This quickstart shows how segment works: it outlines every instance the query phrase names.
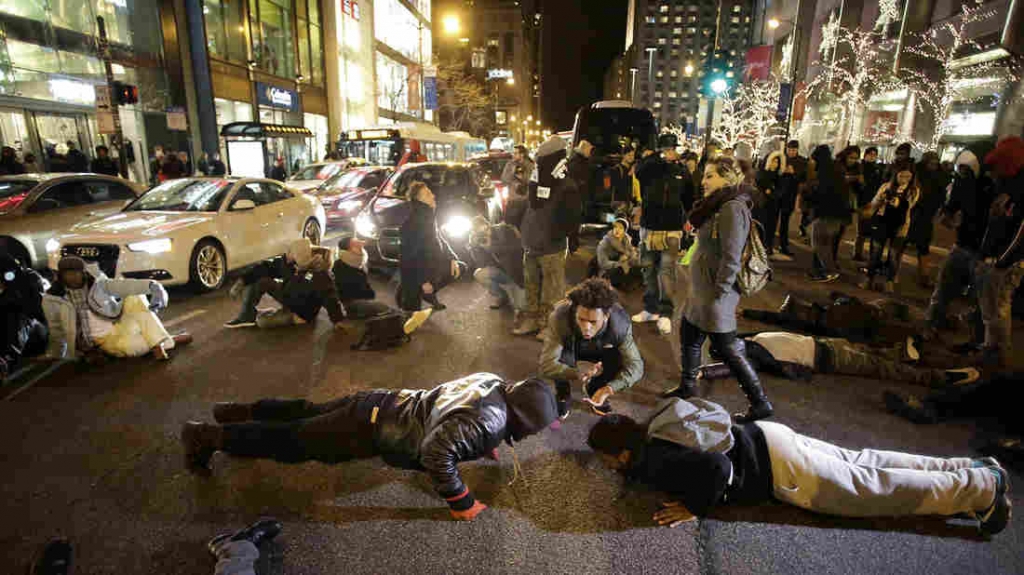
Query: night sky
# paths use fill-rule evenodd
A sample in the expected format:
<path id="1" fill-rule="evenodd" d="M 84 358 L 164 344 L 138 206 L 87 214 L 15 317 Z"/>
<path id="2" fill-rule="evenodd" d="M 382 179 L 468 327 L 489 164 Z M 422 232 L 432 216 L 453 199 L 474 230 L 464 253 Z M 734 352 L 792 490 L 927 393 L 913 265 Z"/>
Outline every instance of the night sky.
<path id="1" fill-rule="evenodd" d="M 571 129 L 577 109 L 602 97 L 604 75 L 612 59 L 624 49 L 626 22 L 627 0 L 546 0 L 544 8 L 545 19 L 544 88 L 542 107 L 544 125 L 559 131 Z"/>

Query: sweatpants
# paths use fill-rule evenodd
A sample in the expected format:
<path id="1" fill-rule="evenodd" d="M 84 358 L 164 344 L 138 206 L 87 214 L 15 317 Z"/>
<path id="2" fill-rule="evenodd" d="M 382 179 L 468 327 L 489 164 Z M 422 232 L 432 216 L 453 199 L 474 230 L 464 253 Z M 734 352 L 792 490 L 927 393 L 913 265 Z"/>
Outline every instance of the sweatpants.
<path id="1" fill-rule="evenodd" d="M 391 406 L 397 397 L 395 393 L 383 390 L 361 392 L 325 403 L 316 404 L 303 400 L 264 399 L 251 405 L 253 422 L 223 425 L 223 452 L 237 456 L 271 459 L 279 462 L 292 463 L 315 461 L 326 463 L 338 463 L 354 459 L 369 458 L 379 454 L 375 444 L 375 425 L 377 415 Z"/>
<path id="2" fill-rule="evenodd" d="M 920 515 L 951 515 L 985 510 L 993 504 L 997 487 L 997 477 L 986 468 L 971 468 L 972 458 L 942 458 L 868 449 L 854 451 L 801 435 L 784 425 L 772 422 L 757 421 L 764 434 L 771 463 L 775 499 L 811 511 L 838 516 L 857 517 Z"/>
<path id="3" fill-rule="evenodd" d="M 224 541 L 215 546 L 215 553 L 218 559 L 215 568 L 214 575 L 255 575 L 255 564 L 260 556 L 258 548 L 250 541 Z"/>

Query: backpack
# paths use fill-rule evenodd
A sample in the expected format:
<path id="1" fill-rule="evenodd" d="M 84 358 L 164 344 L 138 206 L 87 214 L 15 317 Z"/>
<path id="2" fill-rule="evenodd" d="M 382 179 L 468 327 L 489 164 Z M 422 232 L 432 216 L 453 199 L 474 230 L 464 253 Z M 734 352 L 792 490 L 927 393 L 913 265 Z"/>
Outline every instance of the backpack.
<path id="1" fill-rule="evenodd" d="M 365 330 L 360 340 L 350 347 L 354 350 L 362 351 L 371 350 L 383 350 L 399 346 L 408 342 L 411 338 L 404 332 L 405 316 L 398 312 L 388 312 L 365 321 Z"/>
<path id="2" fill-rule="evenodd" d="M 693 398 L 686 400 L 678 398 L 670 398 L 663 401 L 655 408 L 655 412 L 648 425 L 647 439 L 660 439 L 702 452 L 727 453 L 735 443 L 731 428 L 731 417 L 722 406 L 700 398 Z"/>
<path id="3" fill-rule="evenodd" d="M 736 286 L 741 295 L 748 296 L 755 294 L 762 290 L 772 279 L 772 271 L 767 252 L 762 242 L 758 228 L 761 224 L 752 218 L 748 238 L 741 257 L 741 267 L 737 275 Z"/>

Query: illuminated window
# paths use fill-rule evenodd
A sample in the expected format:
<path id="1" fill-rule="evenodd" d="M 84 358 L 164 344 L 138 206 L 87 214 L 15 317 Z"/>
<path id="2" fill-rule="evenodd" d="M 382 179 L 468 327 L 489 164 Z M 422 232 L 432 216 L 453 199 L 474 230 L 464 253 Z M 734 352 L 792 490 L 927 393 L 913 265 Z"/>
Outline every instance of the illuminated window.
<path id="1" fill-rule="evenodd" d="M 645 20 L 647 24 L 655 24 L 656 20 L 656 16 L 646 16 Z"/>
<path id="2" fill-rule="evenodd" d="M 668 23 L 669 19 L 669 17 L 667 16 L 663 16 L 658 20 L 662 23 Z"/>
<path id="3" fill-rule="evenodd" d="M 682 23 L 683 19 L 681 16 L 676 16 L 675 19 L 675 23 Z"/>
<path id="4" fill-rule="evenodd" d="M 668 97 L 673 99 L 676 98 L 677 98 L 677 92 L 673 91 L 672 91 L 668 93 Z"/>
<path id="5" fill-rule="evenodd" d="M 662 103 L 660 102 L 655 102 L 654 104 L 654 108 L 660 108 L 662 107 Z"/>
<path id="6" fill-rule="evenodd" d="M 680 27 L 677 27 L 673 28 L 673 34 L 676 35 L 681 35 L 682 33 L 682 28 Z"/>
<path id="7" fill-rule="evenodd" d="M 738 5 L 734 5 L 732 11 L 735 13 L 737 13 L 741 11 L 741 7 Z"/>
<path id="8" fill-rule="evenodd" d="M 654 96 L 656 98 L 661 98 L 662 96 L 662 92 L 660 91 L 655 91 Z"/>
<path id="9" fill-rule="evenodd" d="M 670 72 L 670 76 L 674 78 L 678 76 L 678 72 L 677 70 L 673 70 Z"/>
<path id="10" fill-rule="evenodd" d="M 658 78 L 662 78 L 664 74 L 663 71 L 659 70 L 656 74 L 657 79 Z"/>
<path id="11" fill-rule="evenodd" d="M 664 4 L 663 4 L 659 7 L 659 11 L 662 13 L 667 13 L 669 10 L 669 6 Z"/>
<path id="12" fill-rule="evenodd" d="M 667 39 L 665 38 L 659 38 L 658 40 L 658 44 L 661 45 L 666 45 L 667 43 Z"/>
<path id="13" fill-rule="evenodd" d="M 731 18 L 731 23 L 737 24 L 740 22 L 740 18 L 735 16 Z"/>

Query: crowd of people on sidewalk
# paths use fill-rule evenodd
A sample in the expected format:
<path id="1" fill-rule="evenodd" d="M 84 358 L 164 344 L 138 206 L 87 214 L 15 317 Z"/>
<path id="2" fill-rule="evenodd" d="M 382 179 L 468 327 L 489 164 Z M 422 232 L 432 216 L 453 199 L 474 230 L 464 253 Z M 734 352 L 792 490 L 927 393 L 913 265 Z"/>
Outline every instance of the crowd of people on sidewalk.
<path id="1" fill-rule="evenodd" d="M 681 497 L 654 516 L 659 523 L 673 525 L 705 514 L 721 503 L 779 500 L 810 510 L 842 516 L 969 513 L 979 519 L 983 533 L 998 533 L 1009 521 L 1008 475 L 996 459 L 941 459 L 870 450 L 849 451 L 766 421 L 776 413 L 757 372 L 795 379 L 833 373 L 915 383 L 934 390 L 926 400 L 887 394 L 889 409 L 920 419 L 936 419 L 953 396 L 986 380 L 976 367 L 1003 368 L 1012 349 L 1011 298 L 1024 276 L 1024 139 L 1007 137 L 983 158 L 967 150 L 958 155 L 953 175 L 944 173 L 934 153 L 914 163 L 906 146 L 888 167 L 877 164 L 877 150 L 849 146 L 836 155 L 823 144 L 804 160 L 795 141 L 766 157 L 757 170 L 727 153 L 701 158 L 673 149 L 627 149 L 612 181 L 621 215 L 598 244 L 587 279 L 567 291 L 565 261 L 579 246 L 578 233 L 592 174 L 593 146 L 584 140 L 571 149 L 555 136 L 538 147 L 535 162 L 519 149 L 502 174 L 510 186 L 509 218 L 503 223 L 474 219 L 469 239 L 470 262 L 460 261 L 436 222 L 434 194 L 420 181 L 409 187 L 409 216 L 401 228 L 401 256 L 395 308 L 378 301 L 367 277 L 367 255 L 359 238 L 344 237 L 335 249 L 296 239 L 285 254 L 249 269 L 229 290 L 242 309 L 225 327 L 279 328 L 316 322 L 322 308 L 338 330 L 353 319 L 365 322 L 365 335 L 399 346 L 432 315 L 446 309 L 437 294 L 474 266 L 473 278 L 495 297 L 491 309 L 513 308 L 512 334 L 540 339 L 536 377 L 515 383 L 481 372 L 426 390 L 377 390 L 361 392 L 321 404 L 283 398 L 213 406 L 214 424 L 186 422 L 181 437 L 188 469 L 208 474 L 214 452 L 293 463 L 314 460 L 330 464 L 380 455 L 391 466 L 428 471 L 455 519 L 471 520 L 487 508 L 460 479 L 457 463 L 496 455 L 502 441 L 510 446 L 569 417 L 575 386 L 589 410 L 602 416 L 587 441 L 610 467 Z M 160 359 L 191 337 L 169 335 L 155 312 L 167 306 L 167 291 L 156 281 L 112 279 L 75 256 L 63 257 L 53 287 L 11 258 L 0 260 L 0 301 L 7 326 L 0 365 L 5 375 L 22 359 L 45 351 L 57 333 L 70 357 L 154 356 Z M 799 206 L 813 254 L 809 280 L 833 283 L 843 272 L 838 262 L 845 230 L 855 225 L 853 260 L 862 263 L 867 289 L 881 276 L 892 293 L 906 248 L 915 247 L 920 283 L 925 286 L 935 217 L 957 229 L 957 244 L 941 268 L 923 329 L 884 345 L 910 318 L 903 306 L 835 293 L 827 306 L 789 298 L 779 311 L 743 310 L 746 319 L 783 325 L 788 331 L 738 332 L 738 303 L 768 281 L 762 261 L 792 261 L 788 224 Z M 678 317 L 681 375 L 646 424 L 615 413 L 611 398 L 640 381 L 646 368 L 633 334 L 634 324 L 654 323 L 662 336 L 670 334 Z M 922 355 L 939 349 L 950 301 L 966 294 L 973 304 L 971 341 L 960 349 L 979 352 L 955 369 L 918 368 Z M 750 406 L 733 416 L 701 396 L 700 381 L 735 377 Z M 619 292 L 644 284 L 643 309 L 631 317 L 619 301 Z M 687 270 L 688 297 L 675 293 L 679 269 Z M 280 304 L 275 310 L 257 307 L 265 294 Z"/>

